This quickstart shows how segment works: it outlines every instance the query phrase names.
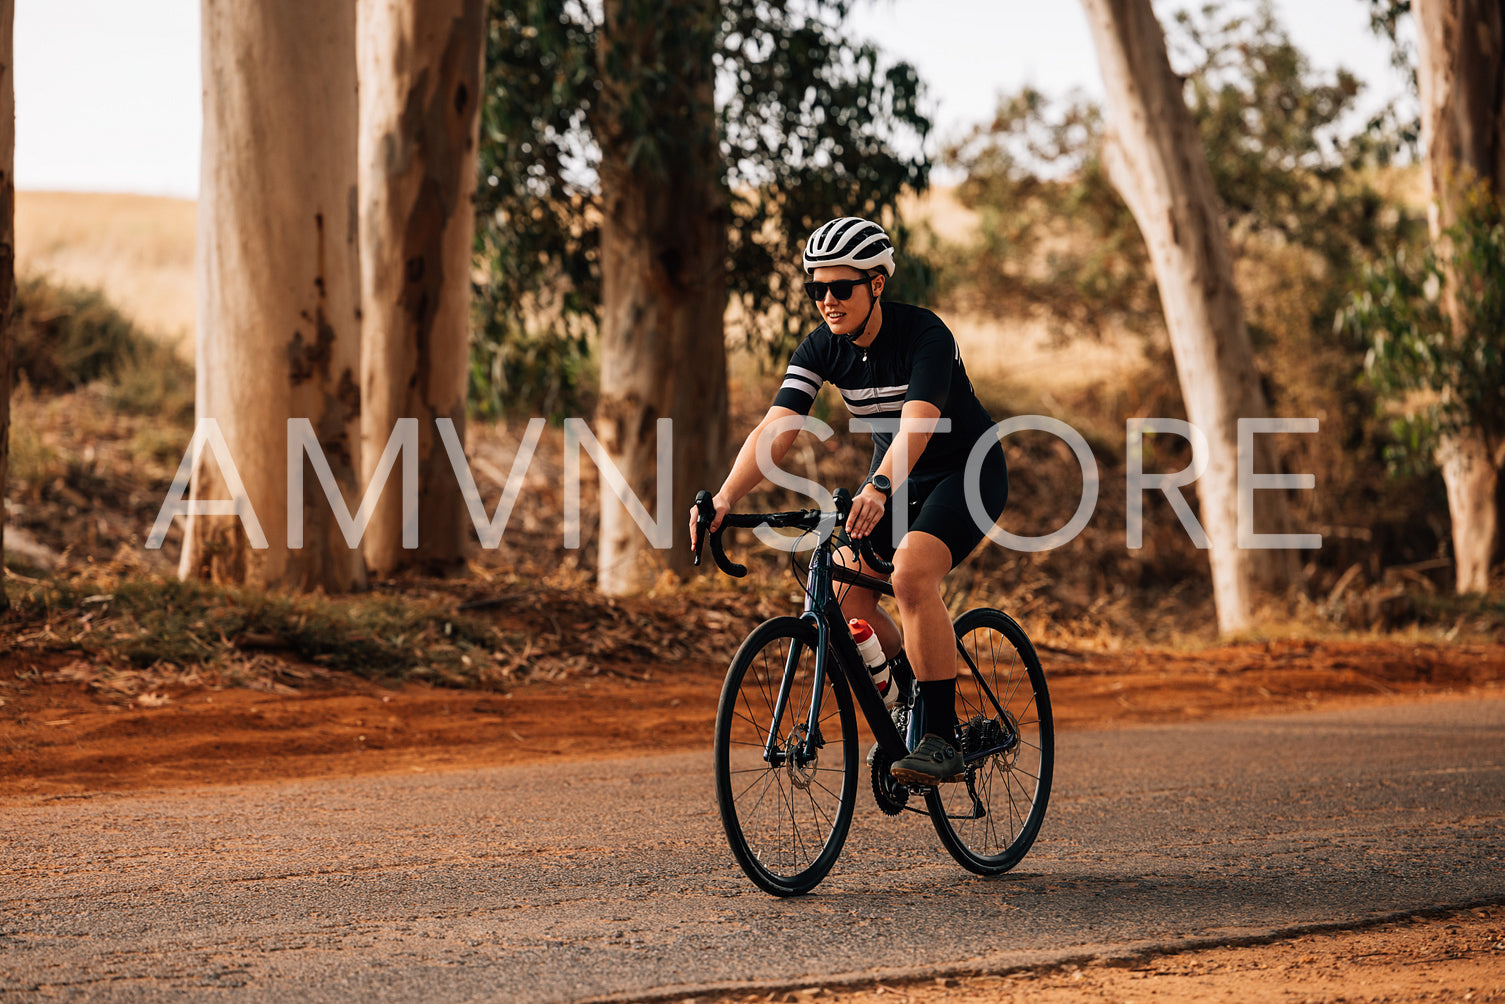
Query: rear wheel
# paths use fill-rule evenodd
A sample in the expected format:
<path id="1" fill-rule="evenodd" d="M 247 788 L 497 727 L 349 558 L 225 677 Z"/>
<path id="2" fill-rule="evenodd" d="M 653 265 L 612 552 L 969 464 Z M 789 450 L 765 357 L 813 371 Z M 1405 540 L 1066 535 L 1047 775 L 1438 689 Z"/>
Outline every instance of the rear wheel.
<path id="1" fill-rule="evenodd" d="M 732 660 L 720 699 L 714 743 L 716 790 L 722 822 L 735 859 L 756 885 L 778 896 L 807 893 L 826 876 L 844 845 L 856 800 L 858 740 L 851 695 L 845 685 L 827 675 L 821 684 L 818 713 L 812 730 L 810 716 L 816 683 L 816 629 L 796 617 L 779 617 L 763 623 L 747 637 Z M 788 675 L 787 704 L 777 720 L 778 697 Z"/>
<path id="2" fill-rule="evenodd" d="M 1013 868 L 1026 855 L 1037 835 L 1047 807 L 1053 771 L 1053 723 L 1045 678 L 1036 653 L 1022 628 L 1011 617 L 995 609 L 979 608 L 964 613 L 954 623 L 959 645 L 957 689 L 958 740 L 967 763 L 965 782 L 941 784 L 927 792 L 927 805 L 941 842 L 961 865 L 978 874 L 997 874 Z"/>

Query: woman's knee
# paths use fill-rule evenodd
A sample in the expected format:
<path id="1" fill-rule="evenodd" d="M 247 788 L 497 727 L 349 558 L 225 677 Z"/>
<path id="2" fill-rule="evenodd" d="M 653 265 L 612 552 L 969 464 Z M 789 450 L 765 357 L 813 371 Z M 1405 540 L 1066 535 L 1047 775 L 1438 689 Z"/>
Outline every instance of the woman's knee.
<path id="1" fill-rule="evenodd" d="M 891 579 L 896 601 L 904 608 L 939 595 L 941 582 L 945 572 L 918 563 L 907 565 L 897 563 Z"/>
<path id="2" fill-rule="evenodd" d="M 951 567 L 949 550 L 943 542 L 929 534 L 912 534 L 905 540 L 908 546 L 900 548 L 895 554 L 894 569 L 891 579 L 896 601 L 902 606 L 925 601 L 939 593 L 941 581 Z"/>
<path id="3" fill-rule="evenodd" d="M 940 578 L 914 570 L 902 572 L 896 567 L 892 580 L 896 602 L 902 607 L 907 607 L 939 594 Z"/>

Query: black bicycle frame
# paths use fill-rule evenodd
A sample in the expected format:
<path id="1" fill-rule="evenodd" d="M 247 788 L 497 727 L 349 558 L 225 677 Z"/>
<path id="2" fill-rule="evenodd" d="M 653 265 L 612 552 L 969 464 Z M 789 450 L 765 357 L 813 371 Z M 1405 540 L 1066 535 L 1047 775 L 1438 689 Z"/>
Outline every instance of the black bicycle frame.
<path id="1" fill-rule="evenodd" d="M 817 647 L 813 698 L 806 723 L 806 734 L 796 755 L 802 763 L 813 759 L 822 741 L 818 729 L 820 702 L 827 671 L 826 652 L 835 656 L 834 673 L 856 700 L 880 747 L 895 760 L 908 754 L 906 739 L 898 731 L 849 630 L 832 631 L 830 625 L 846 625 L 846 619 L 832 586 L 835 580 L 893 597 L 892 584 L 833 561 L 831 532 L 850 506 L 850 495 L 842 489 L 835 493 L 837 514 L 815 510 L 759 515 L 727 516 L 718 531 L 709 535 L 708 544 L 718 566 L 733 577 L 746 576 L 747 568 L 727 559 L 721 544 L 720 531 L 733 526 L 799 527 L 809 531 L 825 524 L 808 568 L 805 605 L 800 618 L 815 626 Z M 780 725 L 787 710 L 796 667 L 803 650 L 797 641 L 790 646 L 765 748 L 765 762 L 780 763 L 784 755 L 776 748 Z M 710 493 L 702 490 L 695 500 L 701 517 L 694 545 L 696 565 L 700 564 L 701 546 L 715 509 Z M 1006 712 L 958 637 L 957 650 L 1000 717 Z M 887 566 L 862 540 L 862 549 L 866 561 Z M 969 762 L 997 751 L 985 750 L 968 757 Z"/>
<path id="2" fill-rule="evenodd" d="M 851 568 L 831 562 L 829 553 L 825 553 L 826 578 L 825 583 L 829 591 L 832 580 L 872 590 L 882 595 L 893 597 L 892 583 L 865 575 Z M 998 715 L 1004 715 L 1003 706 L 987 680 L 963 645 L 961 639 L 957 638 L 957 651 Z M 853 685 L 852 689 L 872 725 L 872 713 L 869 704 L 863 701 L 862 689 Z M 856 658 L 859 666 L 863 665 L 853 640 L 847 632 L 842 632 L 849 644 L 851 658 Z M 998 752 L 992 749 L 975 752 L 966 758 L 970 762 Z M 902 757 L 908 753 L 908 748 L 901 735 L 898 756 Z M 844 622 L 838 603 L 835 608 L 837 623 Z M 882 700 L 875 687 L 871 687 L 872 695 L 881 706 Z M 881 717 L 892 724 L 885 707 L 880 713 Z M 807 596 L 805 616 L 809 616 L 811 602 Z M 830 603 L 835 603 L 834 593 L 830 593 Z M 894 752 L 885 745 L 885 752 Z M 815 565 L 812 561 L 812 578 Z M 822 631 L 825 622 L 821 620 Z"/>
<path id="3" fill-rule="evenodd" d="M 829 653 L 835 657 L 835 672 L 854 697 L 882 749 L 897 760 L 908 754 L 907 744 L 896 728 L 849 631 L 831 631 L 830 625 L 847 623 L 833 589 L 833 563 L 828 544 L 815 548 L 807 576 L 805 607 L 800 617 L 815 627 L 817 651 L 813 697 L 808 716 L 806 733 L 799 756 L 806 760 L 813 757 L 819 736 L 817 726 L 828 661 L 820 654 Z M 770 764 L 776 760 L 775 740 L 778 734 L 777 723 L 782 721 L 787 708 L 794 673 L 801 651 L 797 642 L 791 648 L 773 715 L 774 728 L 770 729 L 764 756 Z M 889 591 L 886 583 L 860 575 L 856 578 Z"/>

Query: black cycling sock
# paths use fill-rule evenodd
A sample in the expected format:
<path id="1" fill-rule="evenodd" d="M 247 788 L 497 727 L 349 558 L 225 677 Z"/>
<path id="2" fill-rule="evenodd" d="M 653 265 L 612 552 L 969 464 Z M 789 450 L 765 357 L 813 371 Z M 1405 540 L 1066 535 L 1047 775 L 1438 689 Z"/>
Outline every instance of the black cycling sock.
<path id="1" fill-rule="evenodd" d="M 952 741 L 954 737 L 955 717 L 954 707 L 955 695 L 955 677 L 943 680 L 922 680 L 918 682 L 924 716 L 924 732 L 935 734 L 948 741 Z"/>

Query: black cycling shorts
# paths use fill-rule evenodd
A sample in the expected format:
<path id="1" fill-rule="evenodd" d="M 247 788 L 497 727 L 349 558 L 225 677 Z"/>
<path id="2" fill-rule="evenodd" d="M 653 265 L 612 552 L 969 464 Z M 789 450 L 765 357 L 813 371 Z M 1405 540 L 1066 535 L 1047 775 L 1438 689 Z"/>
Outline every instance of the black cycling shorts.
<path id="1" fill-rule="evenodd" d="M 969 510 L 965 489 L 966 471 L 960 470 L 929 476 L 912 476 L 894 494 L 899 495 L 907 488 L 908 530 L 926 532 L 942 540 L 950 550 L 953 568 L 960 564 L 979 544 L 1004 510 L 1008 494 L 1008 472 L 1002 446 L 996 443 L 985 455 L 977 477 L 982 511 L 976 515 Z M 893 521 L 893 499 L 871 534 L 875 551 L 886 560 L 891 560 L 896 549 Z"/>

